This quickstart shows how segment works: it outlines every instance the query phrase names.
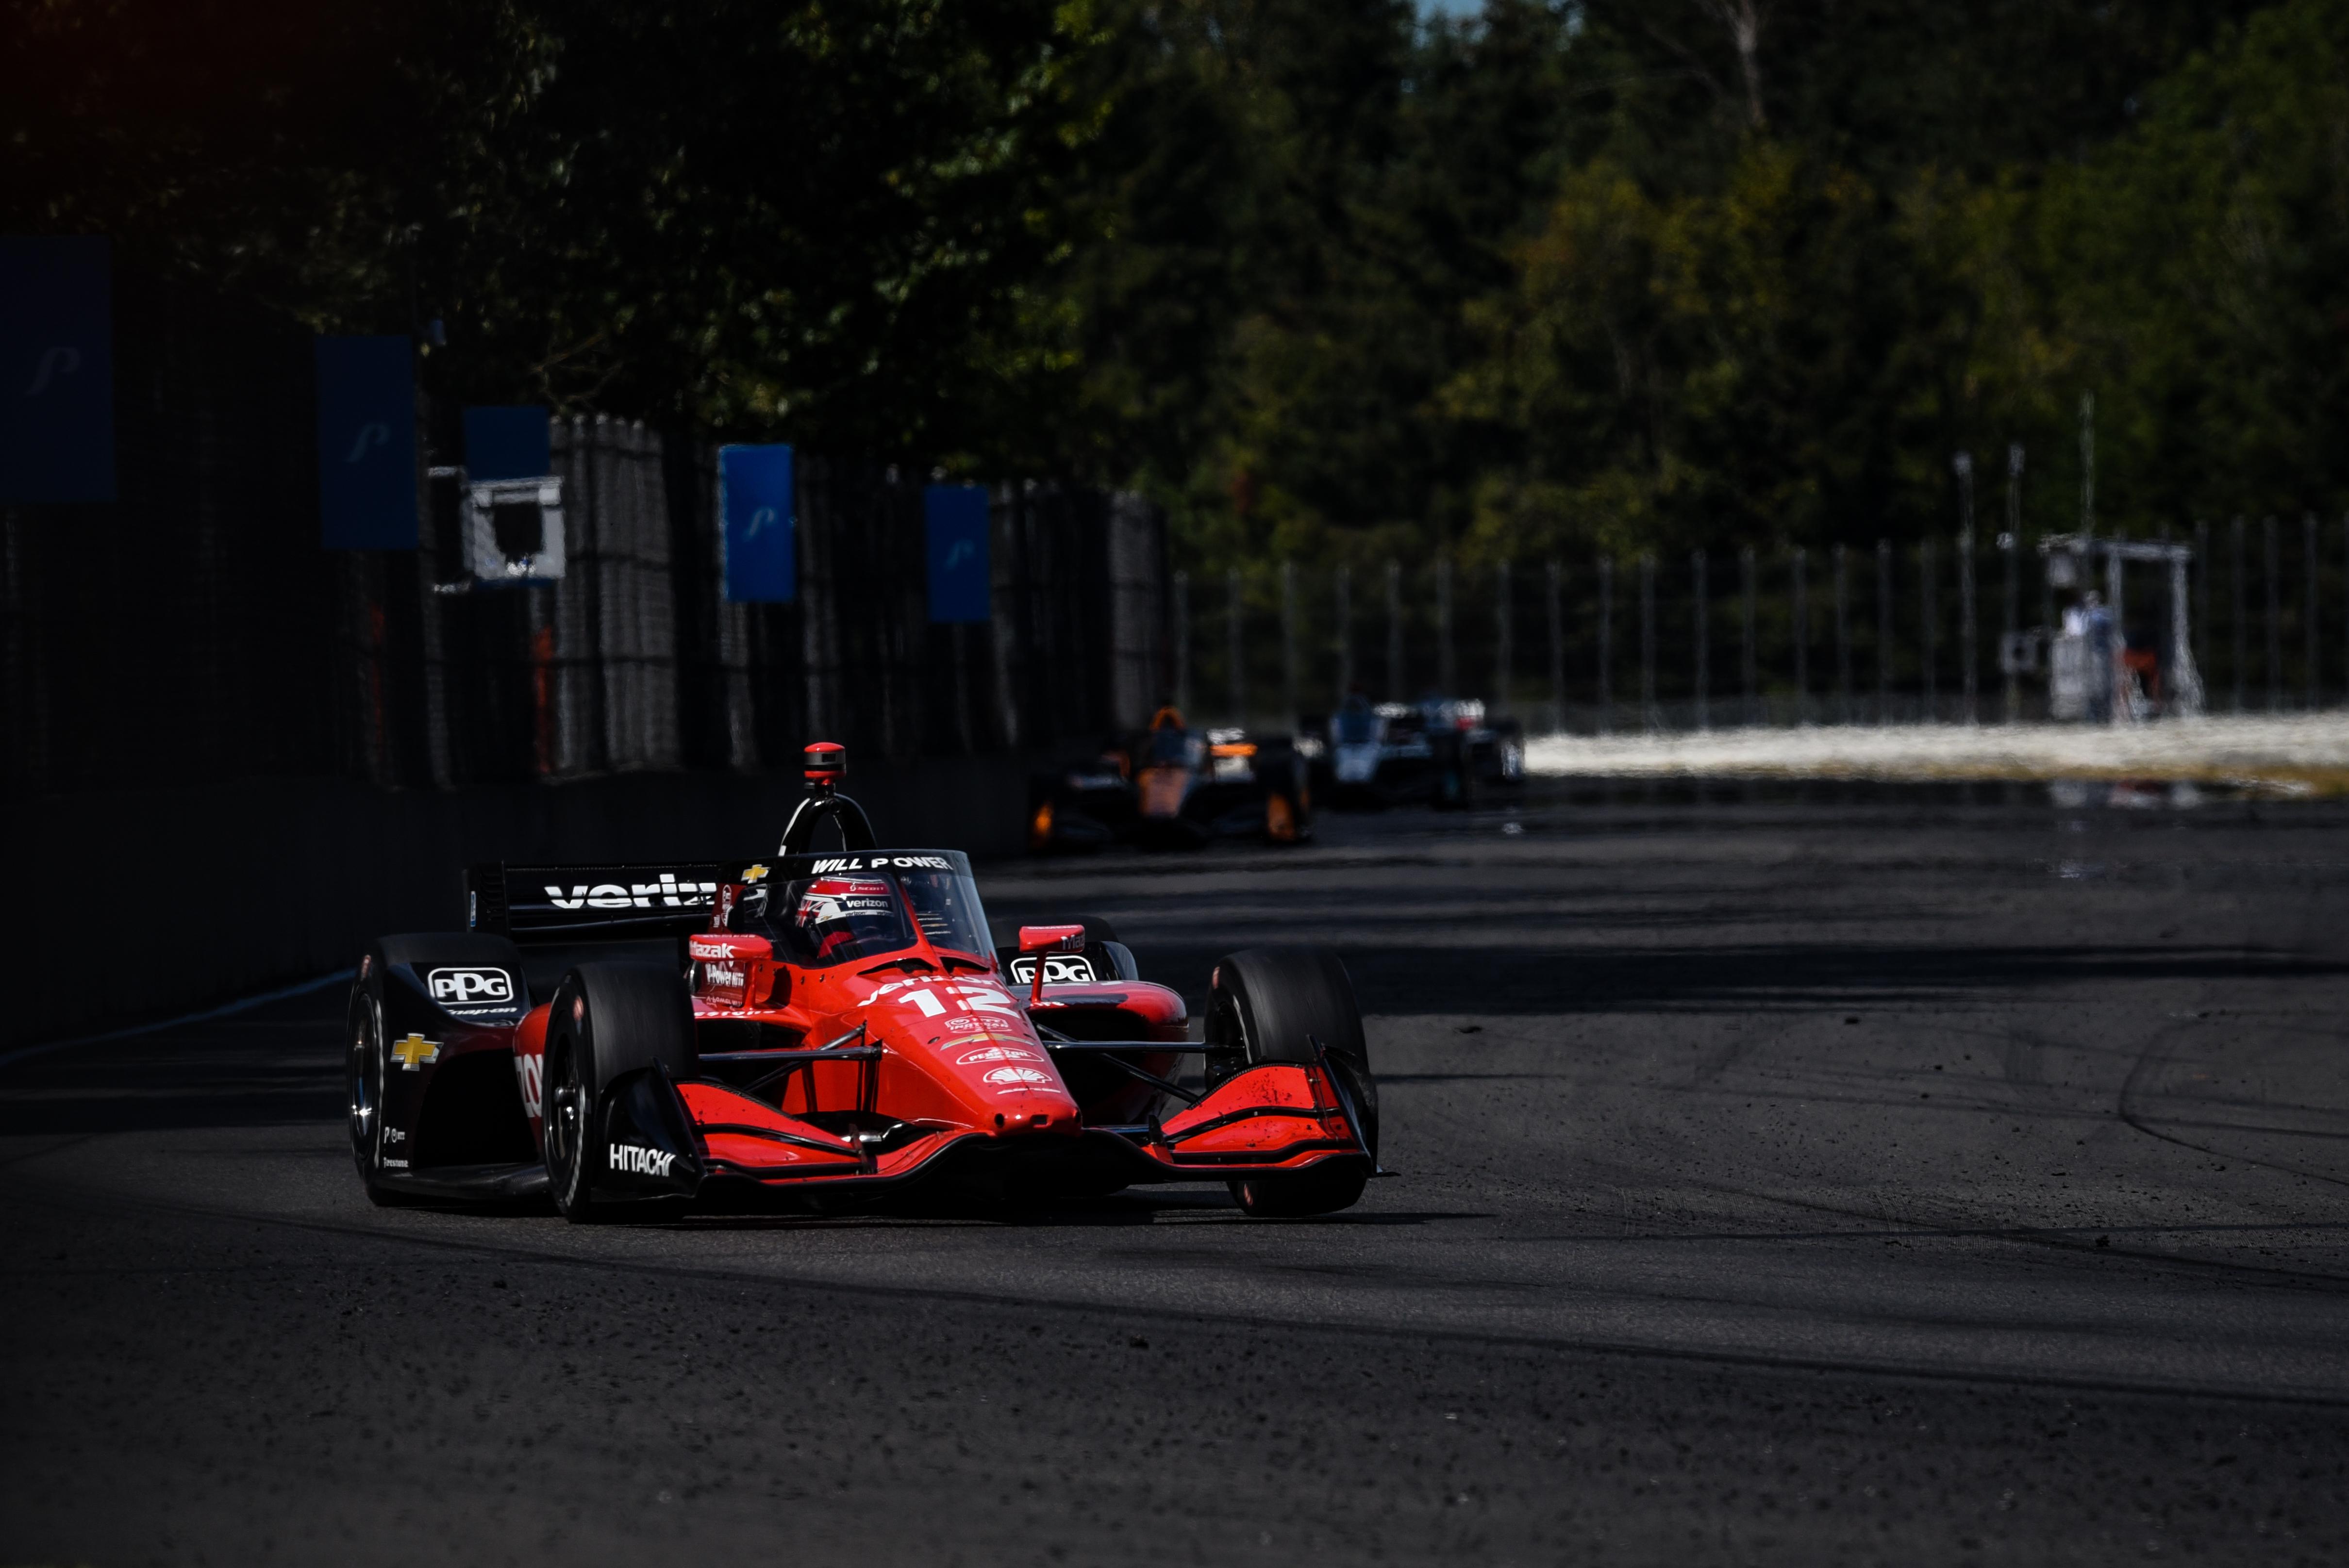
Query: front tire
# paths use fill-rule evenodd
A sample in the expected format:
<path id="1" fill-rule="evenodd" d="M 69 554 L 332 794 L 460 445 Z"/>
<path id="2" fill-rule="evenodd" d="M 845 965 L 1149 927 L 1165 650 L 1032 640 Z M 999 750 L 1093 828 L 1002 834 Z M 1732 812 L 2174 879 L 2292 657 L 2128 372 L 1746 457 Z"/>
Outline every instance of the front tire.
<path id="1" fill-rule="evenodd" d="M 543 1117 L 546 1162 L 552 1194 L 563 1216 L 574 1222 L 593 1222 L 606 1216 L 593 1191 L 605 1164 L 601 1113 L 609 1090 L 624 1076 L 656 1066 L 674 1078 L 696 1078 L 699 1072 L 689 994 L 680 977 L 666 965 L 649 963 L 600 962 L 581 965 L 566 975 L 550 1005 Z"/>
<path id="2" fill-rule="evenodd" d="M 384 1107 L 384 1060 L 378 1009 L 366 985 L 355 986 L 347 1019 L 347 1122 L 355 1165 L 370 1201 L 378 1206 L 390 1206 L 398 1201 L 379 1181 Z"/>
<path id="3" fill-rule="evenodd" d="M 1251 949 L 1227 955 L 1215 966 L 1205 1027 L 1207 1088 L 1211 1090 L 1240 1071 L 1273 1061 L 1309 1066 L 1323 1061 L 1350 1104 L 1370 1159 L 1333 1159 L 1297 1173 L 1234 1181 L 1228 1184 L 1234 1199 L 1253 1217 L 1291 1217 L 1337 1212 L 1358 1202 L 1375 1163 L 1378 1145 L 1378 1105 L 1359 1007 L 1342 963 L 1333 952 L 1319 947 Z"/>

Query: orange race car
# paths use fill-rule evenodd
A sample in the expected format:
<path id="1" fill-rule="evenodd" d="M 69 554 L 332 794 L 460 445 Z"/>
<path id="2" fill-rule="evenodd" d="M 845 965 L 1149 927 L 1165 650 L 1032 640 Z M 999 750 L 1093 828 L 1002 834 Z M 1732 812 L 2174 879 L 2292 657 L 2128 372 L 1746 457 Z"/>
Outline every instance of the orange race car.
<path id="1" fill-rule="evenodd" d="M 877 849 L 863 810 L 835 789 L 845 765 L 839 747 L 808 748 L 809 790 L 774 856 L 693 864 L 475 868 L 469 876 L 466 933 L 385 936 L 364 955 L 351 997 L 348 1037 L 349 1130 L 359 1174 L 377 1201 L 551 1199 L 572 1220 L 684 1207 L 856 1208 L 920 1183 L 950 1183 L 994 1197 L 1098 1196 L 1136 1182 L 1224 1182 L 1251 1215 L 1311 1215 L 1350 1206 L 1376 1170 L 1378 1104 L 1360 1016 L 1343 965 L 1325 949 L 1259 947 L 1217 961 L 1199 1041 L 1177 991 L 1139 979 L 1132 954 L 1099 919 L 1021 928 L 1017 950 L 997 950 L 965 857 L 954 850 Z M 647 954 L 571 963 L 545 1001 L 534 1004 L 522 945 L 631 943 Z M 813 853 L 814 833 L 834 823 L 842 848 Z M 1178 1071 L 1189 1057 L 1205 1061 L 1195 1079 Z"/>

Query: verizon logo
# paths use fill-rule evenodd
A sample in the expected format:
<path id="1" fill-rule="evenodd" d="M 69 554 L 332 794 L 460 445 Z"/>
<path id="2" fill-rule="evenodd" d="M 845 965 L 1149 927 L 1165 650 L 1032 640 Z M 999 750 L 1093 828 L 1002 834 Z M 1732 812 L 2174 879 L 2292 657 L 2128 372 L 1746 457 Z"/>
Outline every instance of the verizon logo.
<path id="1" fill-rule="evenodd" d="M 617 883 L 574 884 L 566 898 L 564 887 L 545 884 L 543 889 L 554 907 L 569 912 L 585 908 L 606 910 L 667 907 L 678 908 L 703 906 L 713 903 L 717 884 L 713 882 L 681 882 L 672 873 L 663 873 L 657 882 L 622 885 Z"/>

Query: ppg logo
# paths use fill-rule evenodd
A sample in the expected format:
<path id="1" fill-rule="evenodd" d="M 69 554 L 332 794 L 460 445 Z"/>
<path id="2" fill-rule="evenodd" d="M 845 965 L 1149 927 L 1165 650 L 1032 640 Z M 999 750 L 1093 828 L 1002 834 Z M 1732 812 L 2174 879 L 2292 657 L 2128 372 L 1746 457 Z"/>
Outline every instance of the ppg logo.
<path id="1" fill-rule="evenodd" d="M 427 976 L 427 989 L 435 1002 L 450 1005 L 510 1003 L 515 998 L 512 977 L 503 970 L 492 968 L 434 968 Z"/>
<path id="2" fill-rule="evenodd" d="M 1044 983 L 1049 985 L 1090 984 L 1095 981 L 1096 976 L 1089 960 L 1082 954 L 1047 954 L 1045 958 Z M 1011 973 L 1016 983 L 1026 985 L 1033 982 L 1037 959 L 1032 955 L 1023 955 L 1013 960 Z"/>

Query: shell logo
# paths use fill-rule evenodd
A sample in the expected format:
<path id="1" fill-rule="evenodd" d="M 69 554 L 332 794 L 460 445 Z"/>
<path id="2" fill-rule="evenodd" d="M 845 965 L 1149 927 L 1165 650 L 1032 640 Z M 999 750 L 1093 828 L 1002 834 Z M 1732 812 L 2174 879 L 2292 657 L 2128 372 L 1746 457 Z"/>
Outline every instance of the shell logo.
<path id="1" fill-rule="evenodd" d="M 985 1073 L 983 1080 L 990 1084 L 1009 1085 L 1047 1085 L 1051 1081 L 1050 1074 L 1034 1068 L 1023 1067 L 1000 1067 Z"/>

